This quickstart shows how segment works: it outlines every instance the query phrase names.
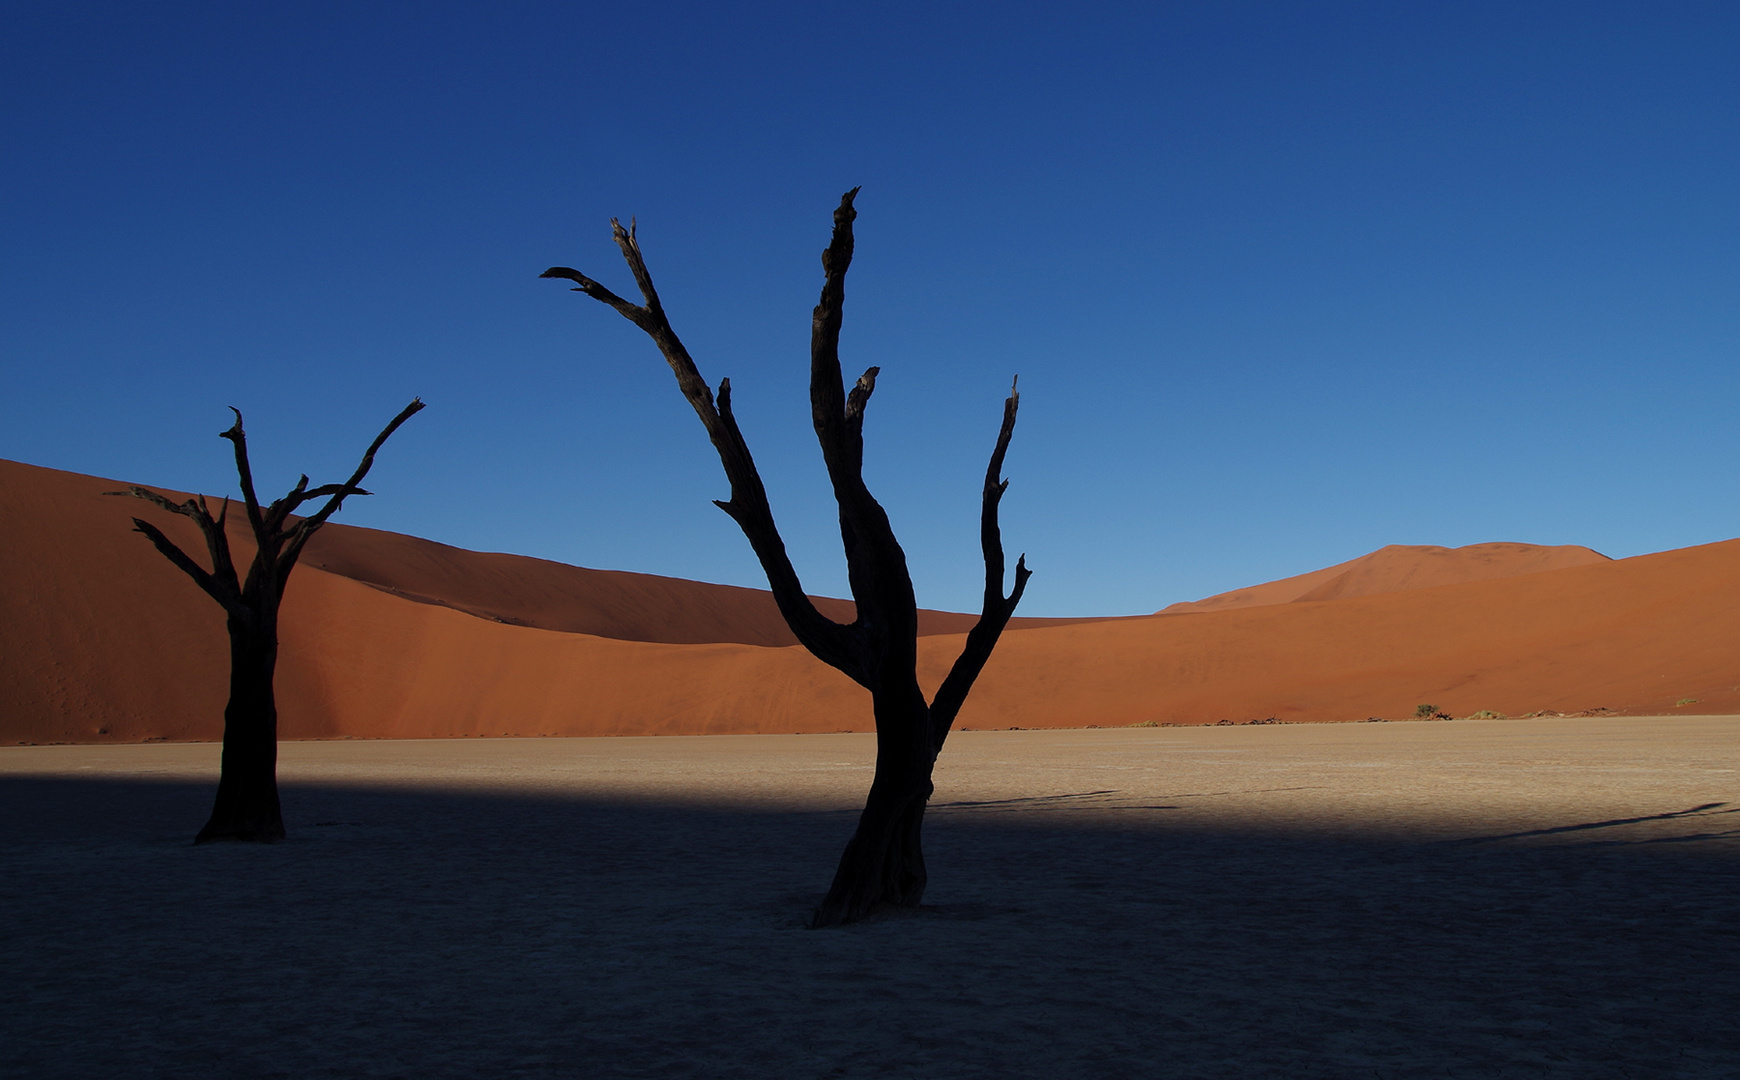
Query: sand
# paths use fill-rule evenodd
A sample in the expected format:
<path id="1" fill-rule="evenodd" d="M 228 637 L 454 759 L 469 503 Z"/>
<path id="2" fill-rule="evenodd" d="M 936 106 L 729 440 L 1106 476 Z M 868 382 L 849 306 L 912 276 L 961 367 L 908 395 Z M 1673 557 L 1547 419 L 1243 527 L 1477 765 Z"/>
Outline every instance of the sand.
<path id="1" fill-rule="evenodd" d="M 868 735 L 285 743 L 281 752 L 289 841 L 273 848 L 188 844 L 211 800 L 217 747 L 201 744 L 0 748 L 0 1031 L 0 1075 L 11 1077 L 1420 1077 L 1732 1077 L 1740 1067 L 1740 719 L 1680 717 L 961 733 L 946 747 L 927 833 L 931 907 L 835 931 L 802 929 L 856 816 L 874 748 Z"/>

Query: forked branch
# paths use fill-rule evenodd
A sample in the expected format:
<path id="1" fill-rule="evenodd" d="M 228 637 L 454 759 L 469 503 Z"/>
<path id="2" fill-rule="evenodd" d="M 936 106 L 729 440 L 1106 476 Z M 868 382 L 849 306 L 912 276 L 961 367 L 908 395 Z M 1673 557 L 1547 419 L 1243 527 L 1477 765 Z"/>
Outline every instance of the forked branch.
<path id="1" fill-rule="evenodd" d="M 823 251 L 824 284 L 812 317 L 810 397 L 812 420 L 839 510 L 842 539 L 860 621 L 870 619 L 886 627 L 902 644 L 898 654 L 888 653 L 886 660 L 902 667 L 909 657 L 906 639 L 916 637 L 916 603 L 902 550 L 885 511 L 867 489 L 862 474 L 863 453 L 862 430 L 864 412 L 880 369 L 871 367 L 847 395 L 839 353 L 839 339 L 843 323 L 844 283 L 854 255 L 857 187 L 845 193 L 833 215 L 833 228 L 828 247 Z"/>
<path id="2" fill-rule="evenodd" d="M 150 489 L 134 485 L 122 491 L 105 492 L 106 495 L 135 497 L 153 504 L 169 512 L 188 517 L 201 530 L 213 568 L 208 571 L 153 525 L 139 518 L 132 518 L 136 531 L 146 536 L 162 555 L 185 573 L 233 617 L 246 617 L 246 609 L 242 606 L 241 589 L 234 567 L 225 530 L 229 500 L 225 499 L 218 516 L 213 518 L 202 495 L 177 503 Z"/>

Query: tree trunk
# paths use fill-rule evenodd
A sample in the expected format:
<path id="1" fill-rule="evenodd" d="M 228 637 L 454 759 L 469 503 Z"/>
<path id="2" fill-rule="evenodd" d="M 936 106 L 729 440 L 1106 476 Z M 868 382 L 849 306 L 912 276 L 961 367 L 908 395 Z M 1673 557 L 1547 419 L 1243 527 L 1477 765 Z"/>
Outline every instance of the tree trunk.
<path id="1" fill-rule="evenodd" d="M 830 890 L 812 918 L 812 926 L 819 928 L 854 921 L 885 905 L 918 907 L 928 881 L 922 850 L 922 827 L 926 805 L 933 791 L 932 774 L 936 754 L 931 741 L 929 709 L 915 683 L 901 694 L 873 694 L 878 747 L 875 777 L 856 831 L 843 853 Z"/>
<path id="2" fill-rule="evenodd" d="M 277 648 L 275 627 L 248 627 L 233 617 L 228 621 L 231 646 L 231 685 L 225 716 L 220 779 L 212 815 L 195 839 L 195 843 L 226 840 L 272 843 L 285 837 L 276 782 L 277 721 L 273 680 Z"/>

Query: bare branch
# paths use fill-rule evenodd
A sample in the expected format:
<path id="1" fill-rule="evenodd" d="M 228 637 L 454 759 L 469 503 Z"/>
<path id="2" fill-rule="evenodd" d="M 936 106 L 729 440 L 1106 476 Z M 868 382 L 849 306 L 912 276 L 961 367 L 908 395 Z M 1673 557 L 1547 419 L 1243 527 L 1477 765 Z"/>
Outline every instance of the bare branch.
<path id="1" fill-rule="evenodd" d="M 1000 476 L 1016 422 L 1019 405 L 1018 380 L 1017 375 L 1012 381 L 1011 392 L 1005 403 L 1004 414 L 998 437 L 987 470 L 982 496 L 981 541 L 986 570 L 984 610 L 990 610 L 993 604 L 1003 602 L 1004 555 L 1001 542 L 998 509 L 1009 482 Z M 1017 589 L 1024 587 L 1024 579 L 1018 570 Z"/>
<path id="2" fill-rule="evenodd" d="M 185 516 L 196 518 L 204 512 L 201 506 L 192 498 L 183 503 L 173 503 L 164 496 L 151 490 L 138 486 L 129 486 L 126 490 L 105 492 L 103 494 L 109 496 L 126 496 L 135 497 L 152 503 L 167 511 Z"/>
<path id="3" fill-rule="evenodd" d="M 353 474 L 342 484 L 326 485 L 313 492 L 303 493 L 303 500 L 323 495 L 329 500 L 318 512 L 302 520 L 288 533 L 289 541 L 279 559 L 277 572 L 280 589 L 310 536 L 321 527 L 348 496 L 370 494 L 359 486 L 372 467 L 376 454 L 393 433 L 412 416 L 427 406 L 420 398 L 415 398 L 394 417 L 370 444 Z"/>
<path id="4" fill-rule="evenodd" d="M 322 486 L 308 491 L 302 494 L 298 501 L 307 501 L 341 494 L 363 496 L 371 496 L 373 492 L 357 487 L 348 487 L 344 484 L 335 483 Z"/>
<path id="5" fill-rule="evenodd" d="M 1005 403 L 1003 420 L 982 488 L 981 542 L 986 571 L 985 587 L 981 617 L 969 633 L 962 652 L 932 701 L 931 714 L 934 752 L 940 750 L 962 705 L 1021 599 L 1031 574 L 1023 555 L 1018 558 L 1013 588 L 1006 598 L 1003 594 L 1005 560 L 997 511 L 1008 482 L 1000 475 L 1016 422 L 1019 403 L 1018 377 Z"/>
<path id="6" fill-rule="evenodd" d="M 614 308 L 646 331 L 650 315 L 647 310 L 620 297 L 599 283 L 570 268 L 562 267 L 552 267 L 540 274 L 540 278 L 563 278 L 577 282 L 579 287 L 571 291 L 581 292 Z"/>
<path id="7" fill-rule="evenodd" d="M 646 304 L 645 309 L 655 320 L 666 322 L 663 308 L 638 245 L 634 218 L 626 231 L 615 217 L 611 221 L 613 237 L 629 264 Z"/>
<path id="8" fill-rule="evenodd" d="M 860 377 L 847 396 L 844 413 L 844 427 L 841 440 L 843 452 L 842 466 L 852 475 L 861 478 L 863 459 L 863 430 L 864 414 L 869 400 L 873 393 L 880 368 L 872 366 Z M 868 498 L 867 488 L 862 495 Z"/>
<path id="9" fill-rule="evenodd" d="M 420 398 L 416 398 L 397 414 L 375 438 L 365 452 L 359 464 L 349 479 L 342 484 L 326 485 L 316 490 L 327 495 L 328 503 L 307 520 L 316 522 L 316 528 L 335 512 L 347 496 L 369 494 L 360 487 L 360 482 L 371 470 L 376 454 L 385 442 L 412 416 L 426 407 Z M 315 497 L 311 491 L 307 497 Z"/>

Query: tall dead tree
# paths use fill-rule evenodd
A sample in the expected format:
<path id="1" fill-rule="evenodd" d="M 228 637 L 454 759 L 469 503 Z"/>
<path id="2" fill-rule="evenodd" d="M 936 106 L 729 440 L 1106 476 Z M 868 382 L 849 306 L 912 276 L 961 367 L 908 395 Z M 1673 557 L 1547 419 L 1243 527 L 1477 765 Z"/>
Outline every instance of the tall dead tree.
<path id="1" fill-rule="evenodd" d="M 838 354 L 846 274 L 853 254 L 854 187 L 836 208 L 831 242 L 821 257 L 826 278 L 812 321 L 810 392 L 813 424 L 834 492 L 856 616 L 849 626 L 822 616 L 807 597 L 778 533 L 763 484 L 731 410 L 730 379 L 721 380 L 716 399 L 669 323 L 631 227 L 612 219 L 613 234 L 645 302 L 633 304 L 575 270 L 557 266 L 540 276 L 573 280 L 579 291 L 614 308 L 652 338 L 676 375 L 677 383 L 706 428 L 732 488 L 729 500 L 716 503 L 738 523 L 762 565 L 779 608 L 798 640 L 813 654 L 871 692 L 877 739 L 877 760 L 866 805 L 812 926 L 828 926 L 860 918 L 882 904 L 916 906 L 928 881 L 921 846 L 921 829 L 935 760 L 964 701 L 1022 595 L 1031 571 L 1018 559 L 1011 593 L 1003 594 L 1005 566 L 997 509 L 1008 482 L 999 477 L 1016 420 L 1019 395 L 1011 389 L 982 492 L 981 537 L 986 573 L 982 613 L 955 665 L 929 704 L 916 679 L 917 607 L 906 558 L 885 513 L 862 480 L 864 414 L 880 368 L 870 367 L 847 392 Z"/>
<path id="2" fill-rule="evenodd" d="M 236 422 L 220 436 L 232 442 L 247 517 L 256 546 L 245 580 L 239 580 L 226 529 L 229 498 L 214 519 L 203 495 L 178 504 L 149 489 L 133 486 L 112 495 L 130 495 L 191 519 L 203 535 L 212 569 L 205 569 L 150 522 L 134 517 L 135 530 L 145 535 L 168 560 L 184 572 L 226 611 L 231 661 L 230 690 L 225 710 L 219 785 L 212 814 L 194 843 L 222 840 L 272 842 L 285 837 L 275 777 L 277 729 L 274 677 L 278 646 L 278 616 L 286 582 L 307 542 L 350 495 L 370 495 L 359 486 L 372 466 L 376 453 L 397 428 L 425 405 L 416 398 L 376 436 L 349 480 L 310 489 L 305 474 L 288 494 L 262 509 L 255 491 L 240 412 L 232 407 Z M 327 500 L 314 515 L 298 518 L 292 515 L 304 502 Z"/>

